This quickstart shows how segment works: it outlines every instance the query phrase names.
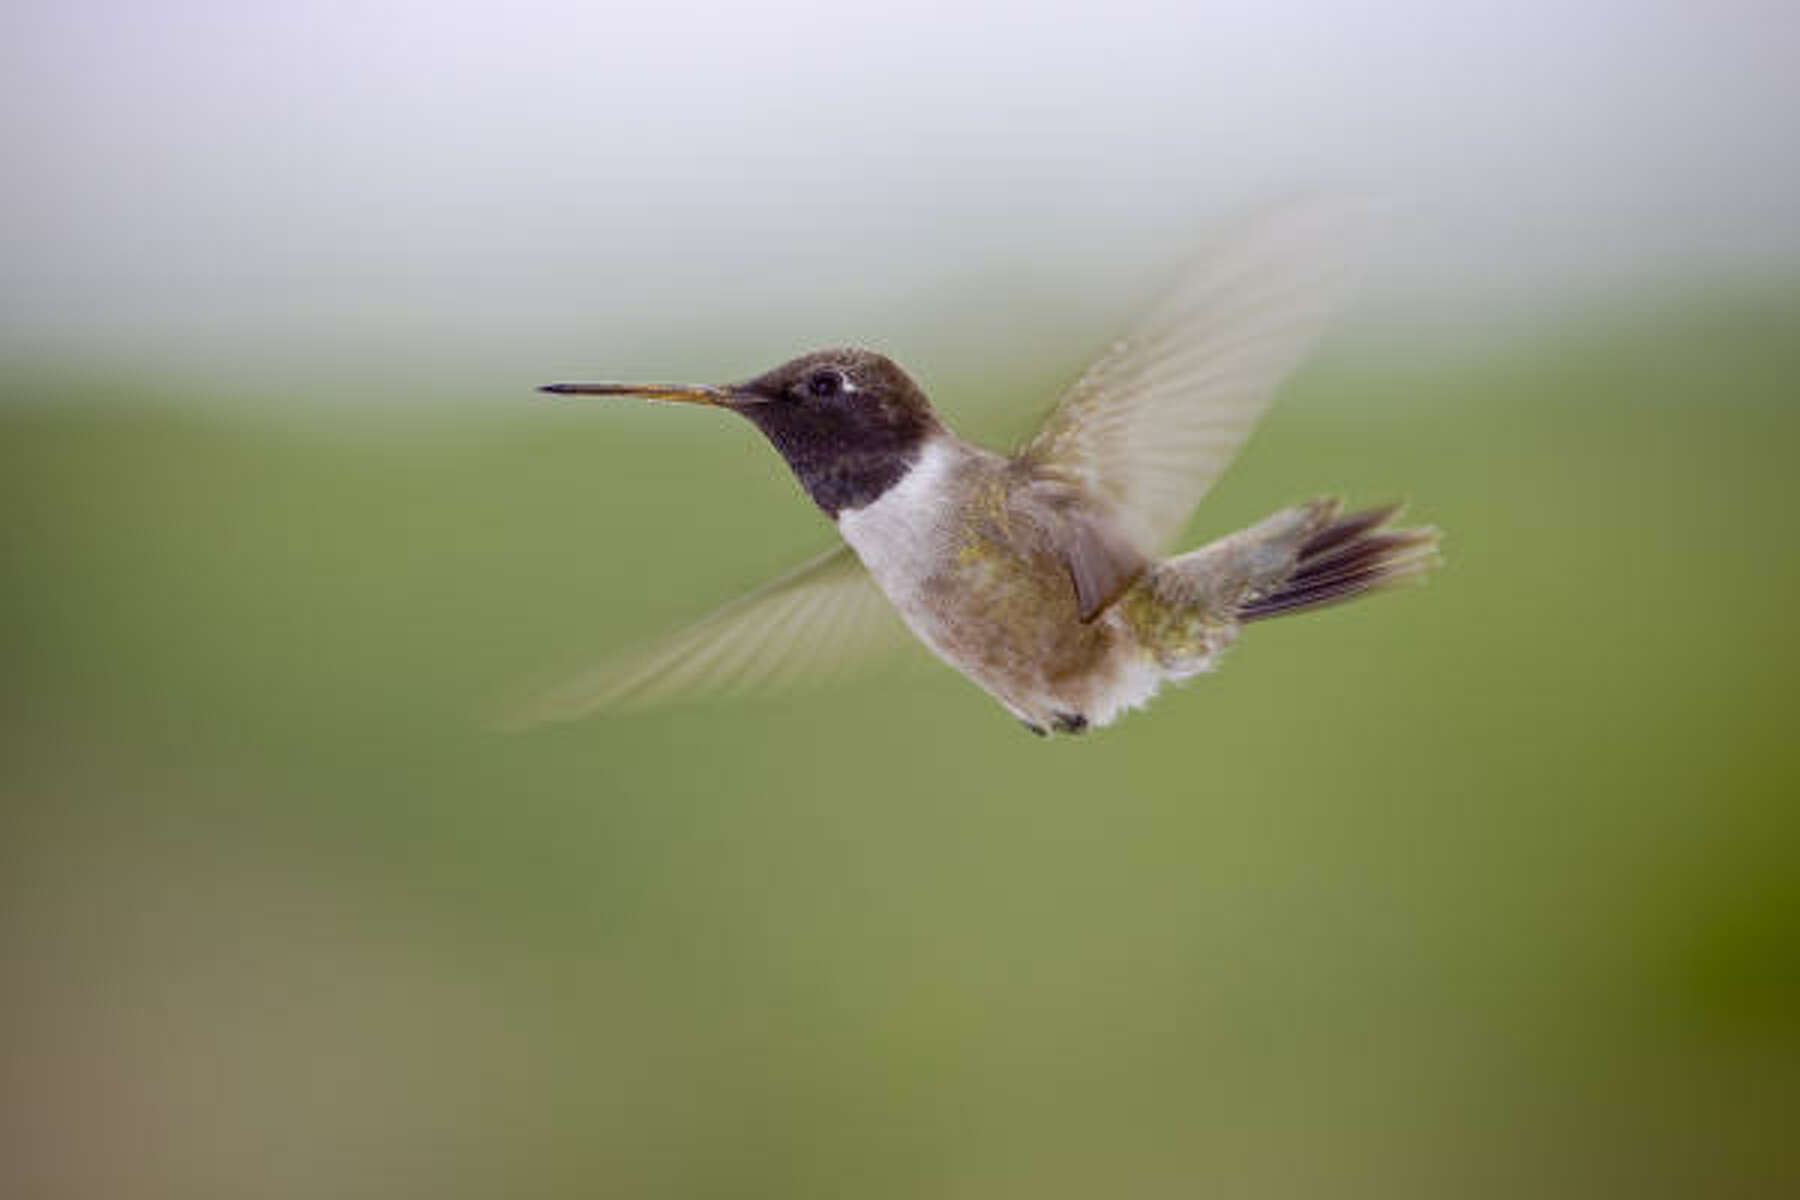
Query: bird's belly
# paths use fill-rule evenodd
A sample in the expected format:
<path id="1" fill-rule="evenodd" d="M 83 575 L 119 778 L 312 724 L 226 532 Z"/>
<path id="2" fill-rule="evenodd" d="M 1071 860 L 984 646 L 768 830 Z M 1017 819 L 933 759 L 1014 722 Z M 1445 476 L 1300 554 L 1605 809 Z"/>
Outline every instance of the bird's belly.
<path id="1" fill-rule="evenodd" d="M 1091 623 L 1080 622 L 1072 586 L 1065 577 L 1045 586 L 1043 564 L 955 563 L 917 588 L 898 587 L 891 596 L 914 632 L 943 659 L 989 691 L 1016 715 L 1035 727 L 1100 727 L 1152 698 L 1165 677 L 1160 667 L 1118 615 L 1107 612 Z"/>
<path id="2" fill-rule="evenodd" d="M 954 513 L 917 506 L 879 511 L 886 497 L 867 508 L 840 517 L 840 531 L 915 635 L 947 663 L 970 677 L 1024 721 L 1042 727 L 1075 722 L 1099 726 L 1150 698 L 1162 680 L 1160 671 L 1121 620 L 1109 613 L 1090 623 L 1080 621 L 1073 587 L 1061 563 L 970 534 Z"/>

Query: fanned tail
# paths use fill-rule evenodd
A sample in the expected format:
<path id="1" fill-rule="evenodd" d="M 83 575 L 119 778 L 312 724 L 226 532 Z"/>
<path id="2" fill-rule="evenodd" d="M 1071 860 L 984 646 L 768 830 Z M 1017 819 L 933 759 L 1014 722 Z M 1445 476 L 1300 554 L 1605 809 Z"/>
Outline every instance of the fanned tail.
<path id="1" fill-rule="evenodd" d="M 1293 571 L 1267 590 L 1253 592 L 1237 606 L 1237 617 L 1245 622 L 1320 608 L 1417 578 L 1439 562 L 1437 551 L 1440 532 L 1429 526 L 1393 530 L 1384 528 L 1403 508 L 1397 503 L 1337 516 L 1308 537 L 1298 550 Z"/>

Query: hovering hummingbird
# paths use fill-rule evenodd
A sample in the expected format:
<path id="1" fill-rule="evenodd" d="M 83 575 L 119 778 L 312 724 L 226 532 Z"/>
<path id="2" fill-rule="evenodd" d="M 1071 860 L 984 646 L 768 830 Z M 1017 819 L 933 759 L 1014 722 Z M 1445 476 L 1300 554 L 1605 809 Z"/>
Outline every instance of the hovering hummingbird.
<path id="1" fill-rule="evenodd" d="M 553 690 L 515 715 L 514 725 L 568 718 L 710 690 L 752 688 L 825 672 L 904 636 L 894 612 L 921 642 L 988 692 L 1036 735 L 1103 727 L 1162 688 L 1210 669 L 1246 623 L 1330 605 L 1419 576 L 1437 562 L 1434 528 L 1387 529 L 1399 505 L 1345 513 L 1337 499 L 1313 499 L 1186 554 L 1158 556 L 1236 453 L 1281 382 L 1316 337 L 1341 272 L 1316 210 L 1271 213 L 1200 263 L 1133 331 L 1092 365 L 1018 451 L 1005 455 L 964 441 L 943 422 L 920 387 L 890 359 L 863 348 L 816 350 L 736 385 L 557 383 L 540 389 L 555 395 L 632 396 L 728 409 L 753 422 L 785 460 L 812 501 L 834 522 L 843 543 L 657 644 Z"/>

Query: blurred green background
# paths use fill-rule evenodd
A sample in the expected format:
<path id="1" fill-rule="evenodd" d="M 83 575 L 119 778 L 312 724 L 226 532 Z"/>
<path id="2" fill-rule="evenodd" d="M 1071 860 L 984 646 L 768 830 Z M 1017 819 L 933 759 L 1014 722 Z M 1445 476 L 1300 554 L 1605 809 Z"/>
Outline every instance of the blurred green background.
<path id="1" fill-rule="evenodd" d="M 1800 430 L 1800 10 L 1679 5 L 1235 5 L 969 0 L 952 19 L 919 5 L 660 5 L 22 0 L 0 20 L 0 806 L 0 1197 L 70 1197 L 1252 1197 L 1800 1195 L 1800 777 L 1793 449 Z M 529 389 L 557 377 L 738 379 L 815 345 L 871 344 L 911 369 L 960 430 L 1011 441 L 1201 239 L 1270 198 L 1323 182 L 1378 209 L 1366 287 L 1193 521 L 1190 545 L 1324 491 L 1360 504 L 1402 497 L 1448 537 L 1430 586 L 1250 630 L 1219 670 L 1094 736 L 1041 741 L 921 650 L 824 691 L 698 704 L 500 737 L 480 725 L 496 699 L 685 621 L 830 542 L 831 532 L 749 425 L 700 410 L 547 402 Z"/>
<path id="2" fill-rule="evenodd" d="M 1777 1194 L 1797 1181 L 1790 1134 L 1800 1092 L 1800 824 L 1794 813 L 1791 448 L 1800 431 L 1800 300 L 1758 293 L 1434 368 L 1382 369 L 1330 359 L 1305 374 L 1196 521 L 1198 538 L 1327 487 L 1366 502 L 1405 490 L 1448 534 L 1448 565 L 1427 588 L 1253 630 L 1222 669 L 1098 736 L 1041 742 L 925 654 L 828 691 L 595 720 L 509 738 L 480 731 L 479 712 L 522 675 L 655 632 L 821 543 L 829 532 L 746 423 L 648 406 L 533 407 L 492 430 L 311 436 L 232 429 L 147 404 L 127 416 L 79 412 L 81 396 L 119 385 L 12 378 L 9 389 L 65 389 L 67 403 L 4 424 L 6 921 L 17 941 L 8 985 L 37 1139 L 20 1164 L 98 1196 L 158 1185 L 166 1195 L 858 1195 Z"/>

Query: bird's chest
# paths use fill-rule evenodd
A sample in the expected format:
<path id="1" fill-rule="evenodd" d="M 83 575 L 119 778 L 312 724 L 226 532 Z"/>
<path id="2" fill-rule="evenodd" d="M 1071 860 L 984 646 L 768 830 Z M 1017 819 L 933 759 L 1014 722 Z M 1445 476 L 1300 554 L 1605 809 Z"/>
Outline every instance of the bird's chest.
<path id="1" fill-rule="evenodd" d="M 1004 572 L 995 556 L 970 554 L 970 494 L 983 488 L 982 465 L 951 447 L 930 444 L 906 476 L 871 503 L 839 514 L 838 529 L 914 633 L 942 658 L 965 671 L 979 672 L 983 658 L 997 651 L 1007 639 L 1005 605 L 1000 603 Z"/>
<path id="2" fill-rule="evenodd" d="M 1005 499 L 972 466 L 952 480 L 951 465 L 925 457 L 905 479 L 869 505 L 839 514 L 839 530 L 912 630 L 941 657 L 1005 698 L 1040 692 L 1048 678 L 1083 669 L 1097 653 L 1105 636 L 1100 628 L 1079 623 L 1068 574 L 1052 560 L 1006 537 L 1004 515 L 987 511 Z"/>
<path id="3" fill-rule="evenodd" d="M 932 594 L 941 587 L 943 574 L 952 557 L 954 507 L 943 491 L 947 468 L 929 451 L 904 479 L 866 506 L 839 514 L 838 531 L 855 552 L 880 588 L 917 632 L 933 641 Z"/>

